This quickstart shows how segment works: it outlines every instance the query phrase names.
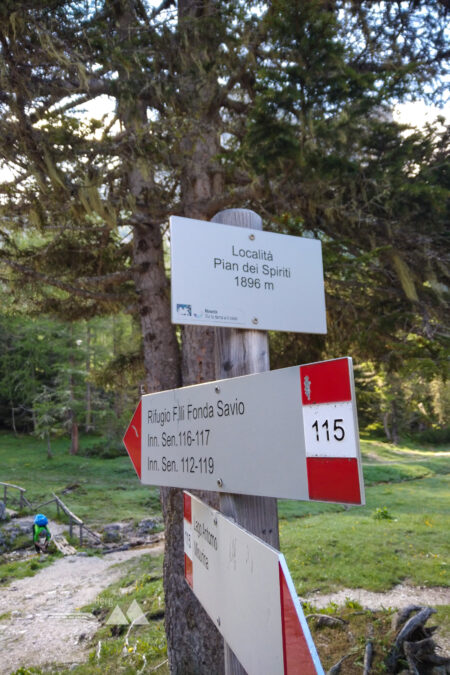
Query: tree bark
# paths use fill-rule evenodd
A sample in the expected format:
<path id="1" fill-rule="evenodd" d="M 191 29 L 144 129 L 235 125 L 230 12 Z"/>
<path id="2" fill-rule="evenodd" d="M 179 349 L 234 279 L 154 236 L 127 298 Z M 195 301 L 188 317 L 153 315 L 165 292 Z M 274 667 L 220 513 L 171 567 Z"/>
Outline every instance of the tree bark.
<path id="1" fill-rule="evenodd" d="M 86 332 L 86 371 L 87 375 L 86 386 L 86 404 L 85 427 L 85 432 L 88 433 L 93 429 L 92 422 L 92 390 L 91 383 L 89 379 L 91 367 L 91 332 L 90 327 L 91 326 L 87 325 Z"/>
<path id="2" fill-rule="evenodd" d="M 78 425 L 74 418 L 74 410 L 71 413 L 72 418 L 71 427 L 71 436 L 70 455 L 77 455 L 79 450 L 79 434 Z"/>
<path id="3" fill-rule="evenodd" d="M 11 411 L 11 418 L 12 428 L 15 436 L 16 435 L 17 436 L 16 422 L 15 419 L 15 411 L 14 402 L 12 401 L 10 401 Z"/>
<path id="4" fill-rule="evenodd" d="M 184 579 L 183 509 L 182 490 L 163 489 L 163 499 L 166 527 L 166 543 L 165 576 L 168 580 L 170 560 L 176 561 L 176 570 L 172 569 L 171 583 L 165 585 L 166 601 L 166 627 L 170 668 L 173 674 L 221 675 L 224 669 L 223 639 L 215 626 L 201 606 Z M 205 116 L 209 101 L 213 100 L 216 82 L 203 76 L 199 90 L 200 79 L 195 76 L 197 68 L 195 58 L 201 42 L 195 32 L 195 21 L 190 20 L 200 13 L 207 13 L 211 3 L 192 0 L 184 0 L 178 4 L 180 28 L 185 37 L 184 43 L 189 45 L 180 58 L 184 62 L 186 75 L 184 81 L 184 94 L 189 105 L 186 115 L 195 122 L 189 124 L 181 145 L 183 171 L 180 179 L 181 197 L 185 216 L 206 220 L 209 201 L 222 192 L 224 180 L 214 159 L 219 152 L 218 121 Z M 182 349 L 181 372 L 183 386 L 214 380 L 214 329 L 209 327 L 185 326 L 182 330 Z M 198 498 L 218 509 L 218 497 L 217 493 L 194 491 Z"/>
<path id="5" fill-rule="evenodd" d="M 182 331 L 183 343 L 181 359 L 175 330 L 171 323 L 168 281 L 165 274 L 161 231 L 150 216 L 152 207 L 148 197 L 155 186 L 150 162 L 136 150 L 129 166 L 128 181 L 133 203 L 131 221 L 134 231 L 133 248 L 134 278 L 139 301 L 148 392 L 154 392 L 214 379 L 213 351 L 214 335 L 213 330 L 188 326 Z M 196 32 L 196 17 L 215 5 L 207 0 L 180 0 L 178 7 L 180 49 L 178 55 L 179 67 L 184 71 L 182 81 L 185 130 L 179 149 L 181 157 L 177 158 L 183 168 L 180 183 L 181 202 L 186 216 L 205 218 L 205 214 L 196 204 L 205 205 L 212 196 L 222 190 L 221 172 L 214 169 L 214 158 L 220 149 L 217 120 L 204 118 L 217 85 L 215 77 L 205 83 L 198 75 L 197 62 L 203 58 L 203 46 Z M 219 675 L 223 670 L 223 640 L 184 580 L 183 509 L 182 490 L 162 487 L 161 494 L 165 531 L 164 581 L 165 605 L 165 622 L 170 672 L 177 675 Z M 140 138 L 147 124 L 146 107 L 139 100 L 119 101 L 120 118 L 131 138 Z M 120 0 L 118 21 L 125 38 L 133 23 L 134 5 L 127 0 Z M 205 493 L 200 497 L 217 506 L 217 498 Z"/>
<path id="6" fill-rule="evenodd" d="M 51 459 L 53 458 L 53 454 L 51 448 L 50 434 L 48 431 L 46 435 L 47 445 L 47 459 Z"/>

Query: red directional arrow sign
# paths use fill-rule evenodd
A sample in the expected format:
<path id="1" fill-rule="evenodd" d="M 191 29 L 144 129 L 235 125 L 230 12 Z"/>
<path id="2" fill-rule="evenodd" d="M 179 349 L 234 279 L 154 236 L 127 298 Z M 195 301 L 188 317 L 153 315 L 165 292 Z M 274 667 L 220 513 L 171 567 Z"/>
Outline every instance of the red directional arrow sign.
<path id="1" fill-rule="evenodd" d="M 327 501 L 352 504 L 364 504 L 364 493 L 353 382 L 352 360 L 346 357 L 337 359 L 192 386 L 143 396 L 124 437 L 124 442 L 135 469 L 143 484 L 216 491 L 281 498 Z"/>
<path id="2" fill-rule="evenodd" d="M 128 428 L 124 436 L 123 441 L 137 474 L 140 479 L 141 477 L 142 438 L 142 401 L 140 401 L 138 405 Z"/>

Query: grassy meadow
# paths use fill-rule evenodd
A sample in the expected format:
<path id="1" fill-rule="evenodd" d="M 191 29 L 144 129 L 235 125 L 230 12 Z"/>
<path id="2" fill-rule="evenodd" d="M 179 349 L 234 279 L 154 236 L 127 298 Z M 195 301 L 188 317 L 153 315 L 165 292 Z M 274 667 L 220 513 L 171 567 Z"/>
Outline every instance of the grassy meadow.
<path id="1" fill-rule="evenodd" d="M 69 454 L 69 439 L 60 438 L 52 442 L 53 459 L 47 459 L 45 442 L 29 436 L 15 436 L 0 432 L 0 481 L 7 482 L 26 488 L 26 497 L 35 505 L 51 500 L 53 491 L 66 503 L 70 510 L 85 521 L 88 526 L 95 527 L 112 522 L 131 519 L 138 520 L 160 514 L 159 492 L 157 488 L 150 488 L 142 486 L 127 455 L 120 456 L 112 459 L 103 459 L 90 455 L 90 448 L 99 443 L 99 438 L 85 437 L 80 439 L 81 453 L 75 457 Z M 46 507 L 46 514 L 52 517 L 56 517 L 56 508 L 54 504 Z"/>
<path id="2" fill-rule="evenodd" d="M 279 501 L 281 549 L 284 553 L 298 593 L 303 597 L 315 591 L 328 592 L 347 587 L 386 592 L 398 583 L 429 587 L 449 585 L 450 543 L 450 453 L 448 447 L 421 447 L 411 444 L 396 446 L 373 440 L 361 440 L 366 491 L 366 506 L 349 508 L 334 504 Z M 45 502 L 55 492 L 64 499 L 71 510 L 93 527 L 115 521 L 160 516 L 158 490 L 141 486 L 127 456 L 104 460 L 83 454 L 93 441 L 84 437 L 80 456 L 68 455 L 68 441 L 61 439 L 53 443 L 54 458 L 48 460 L 43 442 L 32 438 L 0 434 L 0 480 L 24 486 L 32 503 Z M 120 582 L 107 589 L 87 611 L 95 611 L 103 623 L 88 663 L 71 670 L 79 675 L 116 672 L 133 673 L 144 667 L 155 668 L 163 675 L 167 672 L 163 623 L 162 558 L 146 556 L 123 565 L 124 575 Z M 310 624 L 324 668 L 328 669 L 346 653 L 351 654 L 341 668 L 342 675 L 361 672 L 365 640 L 369 624 L 374 635 L 376 656 L 373 673 L 383 672 L 383 660 L 389 647 L 391 611 L 369 612 L 349 601 L 344 608 L 330 606 L 319 613 L 337 614 L 349 622 L 350 632 Z M 149 613 L 150 625 L 137 628 L 129 636 L 106 624 L 109 608 L 125 594 L 127 606 L 135 598 Z M 450 635 L 450 609 L 440 607 L 435 619 L 445 634 Z M 14 563 L 9 576 L 35 572 L 38 566 L 26 572 L 31 563 Z M 306 614 L 317 611 L 307 602 Z"/>

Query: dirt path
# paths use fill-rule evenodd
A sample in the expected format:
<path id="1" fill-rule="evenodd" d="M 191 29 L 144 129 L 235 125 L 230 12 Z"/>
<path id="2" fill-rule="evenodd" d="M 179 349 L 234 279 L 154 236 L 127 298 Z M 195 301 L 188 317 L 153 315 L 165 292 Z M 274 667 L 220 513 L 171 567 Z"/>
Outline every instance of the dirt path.
<path id="1" fill-rule="evenodd" d="M 33 576 L 18 580 L 0 591 L 0 675 L 8 675 L 22 666 L 34 666 L 41 667 L 51 663 L 73 664 L 83 662 L 87 657 L 89 639 L 100 626 L 93 615 L 80 615 L 79 608 L 94 601 L 99 593 L 123 574 L 120 569 L 113 567 L 118 563 L 148 553 L 157 555 L 163 551 L 163 543 L 147 548 L 133 549 L 110 554 L 102 558 L 93 557 L 72 556 L 59 559 Z"/>
<path id="2" fill-rule="evenodd" d="M 412 604 L 430 606 L 435 607 L 439 605 L 450 605 L 450 588 L 446 587 L 431 588 L 421 587 L 413 587 L 405 585 L 398 585 L 388 592 L 370 592 L 363 589 L 343 589 L 337 592 L 328 594 L 310 594 L 301 600 L 306 600 L 319 609 L 326 607 L 331 603 L 335 603 L 339 606 L 344 606 L 347 600 L 358 602 L 363 608 L 372 610 L 392 608 L 399 609 Z"/>

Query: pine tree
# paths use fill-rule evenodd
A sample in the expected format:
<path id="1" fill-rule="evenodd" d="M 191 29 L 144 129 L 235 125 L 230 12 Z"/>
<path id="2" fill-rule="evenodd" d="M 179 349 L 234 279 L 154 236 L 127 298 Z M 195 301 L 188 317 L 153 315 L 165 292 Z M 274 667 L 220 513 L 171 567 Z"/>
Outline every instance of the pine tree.
<path id="1" fill-rule="evenodd" d="M 5 0 L 0 8 L 0 154 L 12 177 L 3 183 L 0 264 L 9 288 L 18 298 L 26 294 L 40 309 L 73 319 L 126 308 L 140 316 L 148 391 L 157 391 L 211 378 L 213 334 L 210 329 L 184 328 L 180 347 L 170 317 L 163 236 L 170 213 L 209 220 L 218 210 L 234 206 L 255 208 L 273 230 L 322 237 L 333 266 L 329 285 L 330 341 L 311 344 L 319 354 L 349 343 L 378 356 L 394 338 L 401 317 L 403 341 L 412 328 L 433 342 L 441 326 L 442 265 L 441 230 L 446 216 L 441 204 L 448 188 L 444 141 L 430 138 L 428 159 L 408 173 L 407 144 L 401 142 L 402 156 L 395 155 L 400 130 L 384 118 L 391 101 L 421 91 L 426 80 L 433 95 L 438 96 L 445 55 L 446 2 L 417 0 L 397 3 L 312 0 L 304 3 L 282 0 L 256 6 L 242 1 L 163 0 L 157 8 L 145 0 L 101 0 L 94 5 L 80 0 Z M 162 491 L 166 533 L 165 592 L 169 657 L 172 673 L 220 672 L 220 643 L 214 629 L 196 615 L 201 611 L 183 581 L 181 493 L 175 489 Z M 100 120 L 80 115 L 81 107 L 103 96 L 113 102 L 113 111 Z M 433 208 L 429 232 L 422 240 L 420 210 L 426 201 Z M 381 310 L 370 325 L 380 288 L 384 290 Z M 362 314 L 354 316 L 355 292 Z M 430 262 L 427 287 L 423 261 Z M 428 254 L 416 255 L 418 243 Z"/>

